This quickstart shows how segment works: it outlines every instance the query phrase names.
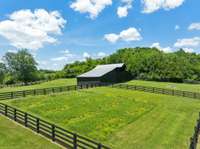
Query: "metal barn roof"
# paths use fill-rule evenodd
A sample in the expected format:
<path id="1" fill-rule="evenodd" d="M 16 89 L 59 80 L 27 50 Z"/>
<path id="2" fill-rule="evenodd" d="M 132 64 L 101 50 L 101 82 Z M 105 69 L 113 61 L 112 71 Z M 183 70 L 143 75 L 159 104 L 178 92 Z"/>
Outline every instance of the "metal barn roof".
<path id="1" fill-rule="evenodd" d="M 119 64 L 114 64 L 100 65 L 96 66 L 95 68 L 90 71 L 87 72 L 83 74 L 78 76 L 79 77 L 100 77 L 113 70 L 117 68 L 120 68 L 124 66 L 124 63 L 117 63 Z"/>

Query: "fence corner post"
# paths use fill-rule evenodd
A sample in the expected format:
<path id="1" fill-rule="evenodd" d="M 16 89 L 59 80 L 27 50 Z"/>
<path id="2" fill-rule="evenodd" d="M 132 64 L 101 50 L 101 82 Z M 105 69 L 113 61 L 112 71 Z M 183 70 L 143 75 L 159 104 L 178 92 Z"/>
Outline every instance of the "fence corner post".
<path id="1" fill-rule="evenodd" d="M 36 120 L 36 130 L 38 134 L 39 132 L 40 127 L 39 129 L 39 127 L 40 121 L 38 117 Z"/>
<path id="2" fill-rule="evenodd" d="M 5 116 L 7 116 L 7 105 L 5 105 Z"/>
<path id="3" fill-rule="evenodd" d="M 16 117 L 17 113 L 17 111 L 18 110 L 14 109 L 14 121 L 18 120 L 17 119 L 17 115 Z"/>
<path id="4" fill-rule="evenodd" d="M 102 144 L 100 142 L 98 145 L 98 149 L 102 149 Z"/>
<path id="5" fill-rule="evenodd" d="M 27 113 L 25 113 L 24 118 L 24 122 L 26 128 L 27 126 Z"/>
<path id="6" fill-rule="evenodd" d="M 75 134 L 73 134 L 73 149 L 77 149 L 78 145 L 77 144 L 77 135 Z"/>
<path id="7" fill-rule="evenodd" d="M 52 141 L 55 141 L 55 125 L 52 125 Z"/>

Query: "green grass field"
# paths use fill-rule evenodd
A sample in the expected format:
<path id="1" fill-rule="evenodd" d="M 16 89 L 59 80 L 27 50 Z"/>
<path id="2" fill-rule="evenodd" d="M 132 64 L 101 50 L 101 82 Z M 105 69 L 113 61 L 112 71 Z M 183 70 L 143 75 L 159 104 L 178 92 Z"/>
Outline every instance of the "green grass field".
<path id="1" fill-rule="evenodd" d="M 137 80 L 133 80 L 125 83 L 128 83 L 126 84 L 137 85 L 147 86 L 156 87 L 164 88 L 173 89 L 181 90 L 185 91 L 200 92 L 200 84 L 194 84 L 178 83 L 163 82 L 147 81 Z"/>
<path id="2" fill-rule="evenodd" d="M 22 99 L 3 101 L 11 105 L 33 114 L 42 118 L 85 136 L 92 138 L 110 146 L 115 149 L 179 149 L 188 148 L 189 144 L 189 139 L 193 133 L 193 129 L 195 125 L 200 107 L 200 101 L 189 98 L 176 97 L 172 96 L 154 94 L 142 92 L 110 88 L 94 88 L 86 90 L 73 91 L 64 93 L 45 96 L 29 97 Z"/>
<path id="3" fill-rule="evenodd" d="M 74 78 L 70 79 L 59 79 L 51 81 L 46 82 L 39 84 L 27 86 L 15 87 L 10 87 L 2 88 L 0 89 L 0 93 L 3 92 L 19 91 L 20 90 L 36 89 L 45 88 L 53 87 L 62 86 L 72 85 L 76 85 L 76 79 Z"/>
<path id="4" fill-rule="evenodd" d="M 22 127 L 15 123 L 0 115 L 0 148 L 3 149 L 60 149 L 62 148 L 54 144 L 42 137 Z"/>

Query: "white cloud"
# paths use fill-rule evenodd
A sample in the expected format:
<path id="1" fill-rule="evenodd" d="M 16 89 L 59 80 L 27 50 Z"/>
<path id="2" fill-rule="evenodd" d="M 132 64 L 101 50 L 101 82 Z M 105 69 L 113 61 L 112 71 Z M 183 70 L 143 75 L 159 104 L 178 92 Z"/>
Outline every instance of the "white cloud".
<path id="1" fill-rule="evenodd" d="M 106 53 L 102 52 L 98 52 L 97 55 L 98 58 L 102 58 L 106 56 Z"/>
<path id="2" fill-rule="evenodd" d="M 181 29 L 180 28 L 180 26 L 179 25 L 175 25 L 174 29 L 177 30 Z"/>
<path id="3" fill-rule="evenodd" d="M 57 35 L 61 34 L 61 30 L 66 22 L 61 16 L 59 12 L 58 11 L 54 11 L 48 12 L 46 10 L 42 9 L 37 9 L 33 12 L 30 12 L 32 11 L 28 9 L 26 10 L 20 10 L 13 13 L 9 15 L 9 19 L 0 22 L 0 35 L 7 39 L 10 43 L 13 46 L 17 48 L 25 48 L 33 50 L 36 50 L 43 47 L 45 43 L 55 43 L 57 40 L 51 35 Z"/>
<path id="4" fill-rule="evenodd" d="M 123 2 L 124 6 L 119 6 L 117 10 L 117 14 L 119 18 L 126 17 L 128 14 L 128 10 L 132 8 L 132 4 L 133 0 L 122 0 L 122 4 Z"/>
<path id="5" fill-rule="evenodd" d="M 6 51 L 12 53 L 17 53 L 17 50 L 15 49 L 10 49 Z"/>
<path id="6" fill-rule="evenodd" d="M 190 48 L 183 48 L 184 51 L 188 53 L 193 53 L 194 51 L 194 49 Z"/>
<path id="7" fill-rule="evenodd" d="M 63 55 L 58 57 L 52 58 L 51 57 L 51 61 L 69 61 L 69 59 L 73 59 L 75 56 L 75 55 L 71 53 L 68 49 L 64 50 L 59 52 Z"/>
<path id="8" fill-rule="evenodd" d="M 85 52 L 83 54 L 83 58 L 90 58 L 91 57 L 89 53 Z"/>
<path id="9" fill-rule="evenodd" d="M 141 0 L 144 8 L 143 9 L 143 13 L 151 13 L 156 11 L 160 9 L 168 10 L 173 9 L 180 6 L 184 3 L 184 0 Z"/>
<path id="10" fill-rule="evenodd" d="M 120 38 L 119 35 L 112 33 L 110 34 L 106 34 L 104 37 L 105 39 L 112 43 L 114 43 Z"/>
<path id="11" fill-rule="evenodd" d="M 190 24 L 190 27 L 189 25 L 188 30 L 200 30 L 200 22 L 196 23 L 194 23 Z"/>
<path id="12" fill-rule="evenodd" d="M 106 40 L 112 43 L 114 43 L 118 41 L 118 40 L 127 41 L 138 41 L 142 39 L 142 38 L 139 32 L 136 28 L 132 27 L 131 27 L 127 29 L 122 31 L 118 34 L 110 33 L 112 34 L 105 34 L 104 37 Z"/>
<path id="13" fill-rule="evenodd" d="M 51 58 L 52 61 L 62 61 L 67 59 L 68 58 L 64 56 L 60 56 L 62 57 Z"/>
<path id="14" fill-rule="evenodd" d="M 178 39 L 174 45 L 176 47 L 196 47 L 200 45 L 200 37 L 195 37 L 193 38 L 188 38 L 182 39 Z"/>
<path id="15" fill-rule="evenodd" d="M 77 0 L 71 4 L 70 7 L 76 11 L 79 11 L 81 13 L 89 13 L 89 17 L 92 19 L 96 18 L 103 9 L 105 9 L 106 6 L 112 5 L 112 0 Z"/>
<path id="16" fill-rule="evenodd" d="M 160 43 L 156 42 L 157 43 L 154 43 L 149 47 L 153 48 L 154 47 L 160 50 L 161 51 L 166 52 L 164 53 L 168 53 L 172 52 L 172 49 L 169 47 L 162 47 L 161 48 Z"/>

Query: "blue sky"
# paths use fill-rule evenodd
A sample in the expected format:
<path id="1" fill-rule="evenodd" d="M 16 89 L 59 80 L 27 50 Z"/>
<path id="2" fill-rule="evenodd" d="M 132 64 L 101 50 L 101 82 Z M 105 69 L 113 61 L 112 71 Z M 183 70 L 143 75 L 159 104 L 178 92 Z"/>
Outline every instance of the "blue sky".
<path id="1" fill-rule="evenodd" d="M 0 58 L 8 51 L 16 52 L 18 49 L 25 48 L 29 49 L 36 59 L 40 68 L 51 69 L 61 69 L 66 63 L 70 63 L 76 60 L 83 60 L 87 57 L 98 58 L 112 53 L 120 48 L 142 46 L 156 47 L 165 52 L 171 52 L 183 47 L 188 52 L 200 52 L 200 12 L 199 8 L 200 4 L 200 0 L 58 0 L 4 0 L 0 0 Z"/>

